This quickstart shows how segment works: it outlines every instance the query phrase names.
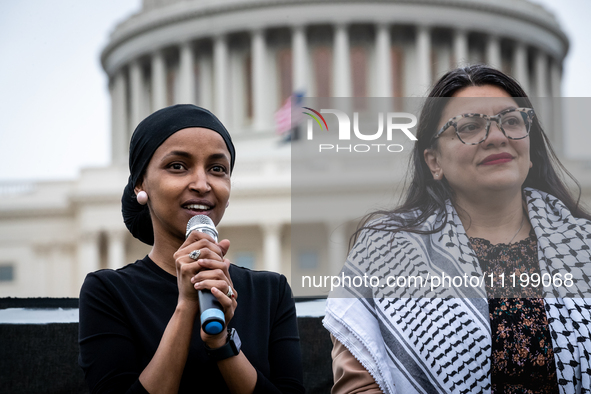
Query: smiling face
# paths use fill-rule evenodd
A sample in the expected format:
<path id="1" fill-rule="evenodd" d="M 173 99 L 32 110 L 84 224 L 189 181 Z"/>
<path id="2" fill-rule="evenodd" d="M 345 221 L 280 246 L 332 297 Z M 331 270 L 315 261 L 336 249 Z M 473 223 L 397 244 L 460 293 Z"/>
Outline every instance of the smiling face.
<path id="1" fill-rule="evenodd" d="M 156 241 L 159 237 L 174 238 L 183 242 L 187 223 L 192 216 L 199 214 L 208 215 L 216 226 L 224 215 L 231 189 L 230 176 L 230 154 L 222 137 L 216 132 L 203 128 L 187 128 L 174 133 L 157 149 L 151 159 L 141 182 L 135 189 L 136 194 L 143 189 L 149 196 L 148 202 Z"/>
<path id="2" fill-rule="evenodd" d="M 458 138 L 453 127 L 450 127 L 439 136 L 435 149 L 426 149 L 423 155 L 435 179 L 446 179 L 458 198 L 471 199 L 499 191 L 520 191 L 531 166 L 529 150 L 530 146 L 529 137 L 518 140 L 508 139 L 498 127 L 497 122 L 491 122 L 489 133 L 485 141 L 477 145 L 468 145 L 461 142 Z M 438 130 L 450 119 L 458 115 L 469 113 L 476 113 L 493 116 L 508 108 L 518 108 L 516 102 L 501 88 L 491 85 L 467 87 L 457 92 L 446 106 L 438 125 Z"/>

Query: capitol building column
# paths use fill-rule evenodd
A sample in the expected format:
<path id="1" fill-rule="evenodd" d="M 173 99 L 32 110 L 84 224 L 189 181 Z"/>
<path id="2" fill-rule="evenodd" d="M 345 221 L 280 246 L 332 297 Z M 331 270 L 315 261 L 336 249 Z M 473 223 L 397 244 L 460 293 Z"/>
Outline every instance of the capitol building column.
<path id="1" fill-rule="evenodd" d="M 308 90 L 308 52 L 306 30 L 304 26 L 297 26 L 292 28 L 292 52 L 293 56 L 292 60 L 293 64 L 293 91 L 305 94 L 309 93 Z"/>
<path id="2" fill-rule="evenodd" d="M 78 242 L 77 249 L 78 275 L 78 285 L 82 285 L 87 274 L 91 272 L 97 271 L 100 267 L 99 232 L 86 232 L 81 235 Z"/>
<path id="3" fill-rule="evenodd" d="M 127 230 L 113 230 L 108 232 L 108 248 L 107 252 L 108 264 L 108 268 L 113 269 L 117 269 L 123 267 L 125 264 L 125 238 L 127 234 Z"/>
<path id="4" fill-rule="evenodd" d="M 551 101 L 553 109 L 553 121 L 552 130 L 562 130 L 563 126 L 563 101 L 561 98 L 561 75 L 560 62 L 553 58 L 550 58 L 550 79 L 551 93 L 549 96 L 553 97 Z M 564 153 L 564 145 L 560 132 L 555 132 L 552 138 L 553 148 L 560 158 Z"/>
<path id="5" fill-rule="evenodd" d="M 524 91 L 529 95 L 529 77 L 527 59 L 527 49 L 526 45 L 522 42 L 517 42 L 514 50 L 513 61 L 513 75 L 515 78 L 521 85 Z"/>
<path id="6" fill-rule="evenodd" d="M 560 62 L 555 59 L 551 59 L 550 66 L 550 81 L 552 90 L 551 95 L 553 97 L 562 97 L 561 90 L 561 73 Z"/>
<path id="7" fill-rule="evenodd" d="M 281 237 L 280 239 L 281 231 L 281 223 L 267 223 L 262 225 L 263 235 L 263 247 L 264 269 L 275 272 L 281 272 Z"/>
<path id="8" fill-rule="evenodd" d="M 548 76 L 547 63 L 548 59 L 545 53 L 538 49 L 536 54 L 535 61 L 536 92 L 537 97 L 549 97 L 548 86 L 547 82 L 548 80 Z"/>
<path id="9" fill-rule="evenodd" d="M 349 43 L 349 38 L 347 26 L 343 24 L 339 24 L 335 26 L 334 38 L 333 83 L 333 93 L 334 97 L 351 97 L 352 92 L 350 56 Z"/>
<path id="10" fill-rule="evenodd" d="M 341 221 L 328 220 L 330 221 L 325 222 L 328 232 L 327 236 L 328 242 L 328 253 L 329 275 L 338 275 L 343 265 L 347 258 L 347 253 L 348 239 L 345 226 Z"/>
<path id="11" fill-rule="evenodd" d="M 426 26 L 419 26 L 417 29 L 416 43 L 417 49 L 417 58 L 418 80 L 418 88 L 420 93 L 423 94 L 427 91 L 431 84 L 432 79 L 431 70 L 431 29 Z"/>
<path id="12" fill-rule="evenodd" d="M 190 42 L 183 42 L 180 46 L 179 50 L 180 52 L 179 75 L 180 83 L 177 85 L 179 88 L 178 102 L 182 104 L 195 103 L 195 83 L 194 60 L 193 50 Z"/>
<path id="13" fill-rule="evenodd" d="M 453 43 L 453 52 L 455 60 L 455 66 L 462 66 L 468 63 L 468 38 L 466 30 L 457 30 L 454 32 Z"/>
<path id="14" fill-rule="evenodd" d="M 214 38 L 213 54 L 214 90 L 214 112 L 223 124 L 228 124 L 228 113 L 227 108 L 228 98 L 227 89 L 228 67 L 228 49 L 227 40 L 224 35 L 219 35 Z"/>
<path id="15" fill-rule="evenodd" d="M 127 164 L 128 146 L 127 132 L 128 126 L 128 118 L 126 109 L 127 107 L 126 103 L 127 89 L 126 76 L 121 69 L 112 76 L 110 89 L 111 97 L 111 114 L 112 159 L 114 164 Z"/>
<path id="16" fill-rule="evenodd" d="M 500 70 L 502 65 L 501 56 L 501 50 L 499 37 L 495 35 L 490 35 L 487 42 L 486 49 L 486 60 L 487 64 Z"/>
<path id="17" fill-rule="evenodd" d="M 551 97 L 562 97 L 561 90 L 561 74 L 560 63 L 555 59 L 551 59 L 550 66 L 550 79 L 552 92 L 551 93 Z"/>
<path id="18" fill-rule="evenodd" d="M 253 129 L 257 131 L 265 130 L 268 126 L 267 121 L 268 116 L 266 111 L 268 98 L 268 91 L 266 83 L 268 78 L 265 66 L 266 64 L 267 52 L 265 34 L 265 30 L 259 29 L 252 32 L 251 39 L 252 63 L 252 93 L 253 113 L 254 117 L 253 124 Z"/>
<path id="19" fill-rule="evenodd" d="M 151 83 L 152 87 L 151 108 L 152 112 L 153 112 L 166 106 L 167 102 L 166 97 L 166 66 L 163 52 L 161 50 L 157 50 L 152 54 L 151 65 Z"/>
<path id="20" fill-rule="evenodd" d="M 129 67 L 130 79 L 130 99 L 131 101 L 130 106 L 131 110 L 130 119 L 131 123 L 129 126 L 129 130 L 134 130 L 139 123 L 142 119 L 141 107 L 142 93 L 142 73 L 141 66 L 138 59 L 132 61 Z"/>
<path id="21" fill-rule="evenodd" d="M 375 48 L 376 46 L 376 76 L 377 82 L 376 97 L 390 97 L 393 95 L 392 88 L 392 78 L 391 45 L 389 24 L 379 24 L 377 27 Z"/>

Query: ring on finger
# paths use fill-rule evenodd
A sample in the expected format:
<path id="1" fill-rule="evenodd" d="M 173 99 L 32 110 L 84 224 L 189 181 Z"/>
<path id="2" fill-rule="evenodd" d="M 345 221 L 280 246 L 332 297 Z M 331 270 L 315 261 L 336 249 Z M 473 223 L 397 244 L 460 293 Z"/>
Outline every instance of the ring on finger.
<path id="1" fill-rule="evenodd" d="M 193 251 L 189 253 L 189 257 L 194 260 L 198 260 L 199 257 L 201 253 L 200 250 L 193 250 Z"/>
<path id="2" fill-rule="evenodd" d="M 235 294 L 232 288 L 230 287 L 229 286 L 227 294 L 225 295 L 229 298 L 234 298 Z"/>

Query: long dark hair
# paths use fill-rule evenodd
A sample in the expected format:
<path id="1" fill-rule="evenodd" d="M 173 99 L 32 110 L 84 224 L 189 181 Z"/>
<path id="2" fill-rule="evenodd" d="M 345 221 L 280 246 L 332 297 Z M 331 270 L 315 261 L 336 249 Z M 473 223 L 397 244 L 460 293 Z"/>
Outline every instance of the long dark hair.
<path id="1" fill-rule="evenodd" d="M 421 225 L 435 212 L 446 213 L 446 200 L 454 200 L 454 194 L 446 179 L 435 181 L 424 159 L 424 150 L 436 148 L 438 140 L 433 138 L 447 101 L 433 98 L 450 98 L 461 89 L 472 86 L 492 85 L 501 88 L 511 96 L 520 107 L 534 108 L 523 89 L 514 79 L 495 69 L 484 65 L 472 65 L 450 71 L 441 77 L 431 91 L 420 115 L 417 132 L 417 139 L 410 160 L 410 182 L 401 205 L 393 210 L 380 210 L 366 216 L 353 236 L 352 240 L 364 229 L 394 231 L 405 231 L 423 234 L 431 234 L 441 231 L 446 223 L 442 221 L 440 226 L 431 230 L 420 230 Z M 579 204 L 581 189 L 578 183 L 560 162 L 549 144 L 549 140 L 543 131 L 537 117 L 534 117 L 530 134 L 530 159 L 533 164 L 522 187 L 532 187 L 550 194 L 561 200 L 574 216 L 591 220 L 591 216 Z M 559 174 L 569 176 L 579 189 L 578 198 L 573 197 Z M 383 216 L 389 217 L 388 223 L 373 220 Z M 392 222 L 397 225 L 392 229 Z"/>

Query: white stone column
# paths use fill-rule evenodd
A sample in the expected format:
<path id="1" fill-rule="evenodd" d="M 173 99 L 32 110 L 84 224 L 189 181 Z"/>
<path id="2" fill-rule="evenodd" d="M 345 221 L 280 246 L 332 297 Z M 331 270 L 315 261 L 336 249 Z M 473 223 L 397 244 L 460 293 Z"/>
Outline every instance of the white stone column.
<path id="1" fill-rule="evenodd" d="M 194 61 L 193 49 L 190 42 L 183 42 L 180 46 L 179 51 L 180 49 L 179 76 L 180 80 L 178 85 L 179 87 L 178 101 L 182 104 L 191 103 L 195 103 L 195 84 Z"/>
<path id="2" fill-rule="evenodd" d="M 529 77 L 528 68 L 527 49 L 526 45 L 522 42 L 518 42 L 514 48 L 513 63 L 512 70 L 513 68 L 513 75 L 520 84 L 526 93 L 529 93 Z"/>
<path id="3" fill-rule="evenodd" d="M 486 50 L 486 60 L 487 64 L 495 68 L 499 69 L 502 67 L 501 50 L 500 41 L 499 37 L 494 35 L 489 35 Z"/>
<path id="4" fill-rule="evenodd" d="M 153 112 L 159 109 L 163 108 L 167 105 L 166 96 L 166 66 L 163 52 L 161 50 L 157 50 L 152 56 L 151 63 L 151 76 L 152 94 L 151 111 Z"/>
<path id="5" fill-rule="evenodd" d="M 469 56 L 468 51 L 468 36 L 466 30 L 457 30 L 454 32 L 453 45 L 453 52 L 455 60 L 457 66 L 462 66 L 467 64 Z"/>
<path id="6" fill-rule="evenodd" d="M 76 287 L 80 288 L 87 274 L 95 271 L 100 268 L 100 260 L 98 240 L 98 232 L 86 232 L 81 235 L 78 241 L 77 250 L 78 282 Z"/>
<path id="7" fill-rule="evenodd" d="M 70 260 L 65 253 L 65 248 L 63 244 L 53 243 L 47 246 L 47 251 L 48 263 L 47 267 L 49 271 L 43 280 L 48 282 L 48 291 L 42 296 L 51 297 L 67 297 L 71 296 L 72 274 L 72 268 L 70 264 Z M 79 287 L 77 290 L 79 293 Z"/>
<path id="8" fill-rule="evenodd" d="M 377 84 L 376 95 L 378 97 L 392 97 L 393 93 L 392 90 L 392 73 L 391 50 L 391 45 L 389 25 L 383 24 L 377 25 L 376 40 L 376 80 Z"/>
<path id="9" fill-rule="evenodd" d="M 142 107 L 141 103 L 142 97 L 142 72 L 140 62 L 136 60 L 131 62 L 129 69 L 130 77 L 130 97 L 131 101 L 130 106 L 131 110 L 130 119 L 131 123 L 130 128 L 133 131 L 142 119 Z"/>
<path id="10" fill-rule="evenodd" d="M 345 230 L 345 225 L 340 222 L 329 222 L 326 224 L 328 232 L 328 251 L 329 271 L 329 275 L 338 275 L 340 272 L 347 258 L 347 250 L 348 242 Z"/>
<path id="11" fill-rule="evenodd" d="M 430 86 L 432 81 L 431 64 L 431 31 L 429 27 L 425 26 L 418 26 L 417 31 L 416 43 L 417 51 L 418 84 L 420 92 L 426 92 Z"/>
<path id="12" fill-rule="evenodd" d="M 550 96 L 554 98 L 550 99 L 551 100 L 553 111 L 553 124 L 552 126 L 553 134 L 552 146 L 555 153 L 561 158 L 564 156 L 563 112 L 561 86 L 561 70 L 559 61 L 555 59 L 551 59 L 550 70 L 551 89 L 552 89 Z M 546 132 L 549 130 L 546 127 Z"/>
<path id="13" fill-rule="evenodd" d="M 562 97 L 561 88 L 561 72 L 560 65 L 558 61 L 552 58 L 550 71 L 551 87 L 551 97 Z"/>
<path id="14" fill-rule="evenodd" d="M 269 100 L 267 85 L 268 76 L 266 70 L 266 60 L 267 54 L 265 36 L 264 30 L 259 29 L 252 32 L 251 38 L 252 62 L 252 82 L 253 124 L 253 129 L 258 131 L 267 129 L 269 126 L 269 117 L 267 111 Z"/>
<path id="15" fill-rule="evenodd" d="M 120 268 L 124 266 L 126 257 L 125 250 L 125 238 L 128 231 L 121 230 L 113 230 L 108 232 L 108 252 L 107 250 L 108 266 L 109 268 L 114 269 Z"/>
<path id="16" fill-rule="evenodd" d="M 292 50 L 293 86 L 294 91 L 305 94 L 309 93 L 308 90 L 308 52 L 305 26 L 297 26 L 292 29 Z"/>
<path id="17" fill-rule="evenodd" d="M 112 160 L 113 164 L 127 164 L 130 131 L 129 131 L 126 100 L 127 94 L 127 87 L 125 74 L 119 70 L 112 77 L 112 81 L 110 85 L 111 101 L 111 118 L 112 148 Z"/>
<path id="18" fill-rule="evenodd" d="M 228 74 L 228 49 L 226 37 L 223 35 L 219 35 L 214 38 L 214 45 L 213 50 L 214 64 L 213 68 L 214 72 L 214 112 L 219 119 L 224 123 L 228 123 L 228 116 L 229 112 L 228 105 L 227 82 Z"/>
<path id="19" fill-rule="evenodd" d="M 281 224 L 277 223 L 267 223 L 262 226 L 263 232 L 263 242 L 264 264 L 264 269 L 275 272 L 280 272 L 281 268 L 281 242 L 280 238 L 281 232 Z"/>
<path id="20" fill-rule="evenodd" d="M 535 62 L 536 86 L 536 97 L 548 97 L 548 83 L 549 81 L 547 65 L 547 56 L 542 50 L 538 50 L 536 55 Z"/>
<path id="21" fill-rule="evenodd" d="M 348 31 L 347 26 L 343 24 L 335 25 L 334 41 L 333 68 L 334 66 L 333 77 L 333 93 L 335 97 L 351 97 L 352 91 L 351 69 L 350 62 L 350 55 Z"/>

